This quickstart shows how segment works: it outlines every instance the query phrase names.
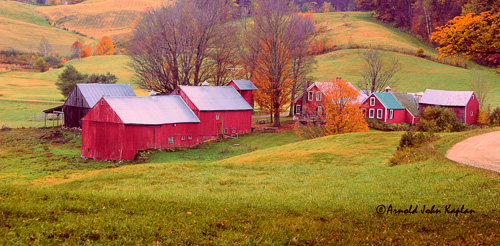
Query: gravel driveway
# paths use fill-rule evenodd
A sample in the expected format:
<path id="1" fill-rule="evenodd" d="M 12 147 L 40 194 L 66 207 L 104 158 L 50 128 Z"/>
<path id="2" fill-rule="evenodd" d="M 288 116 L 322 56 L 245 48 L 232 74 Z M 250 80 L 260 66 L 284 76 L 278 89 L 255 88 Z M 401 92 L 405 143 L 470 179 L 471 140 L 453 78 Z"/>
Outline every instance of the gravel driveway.
<path id="1" fill-rule="evenodd" d="M 471 137 L 456 144 L 448 151 L 446 156 L 447 158 L 460 163 L 500 172 L 500 131 L 498 131 Z"/>

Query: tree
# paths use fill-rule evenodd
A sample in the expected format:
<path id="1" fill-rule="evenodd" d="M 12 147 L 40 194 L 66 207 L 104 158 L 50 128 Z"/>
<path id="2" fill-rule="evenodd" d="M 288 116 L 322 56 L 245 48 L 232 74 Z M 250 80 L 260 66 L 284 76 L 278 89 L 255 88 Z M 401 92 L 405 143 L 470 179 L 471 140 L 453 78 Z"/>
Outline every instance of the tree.
<path id="1" fill-rule="evenodd" d="M 424 110 L 419 126 L 420 130 L 430 132 L 453 132 L 462 131 L 468 128 L 468 126 L 460 122 L 456 116 L 452 109 L 437 106 L 435 107 L 428 107 Z"/>
<path id="2" fill-rule="evenodd" d="M 261 106 L 266 105 L 274 118 L 274 126 L 280 127 L 280 113 L 284 111 L 283 106 L 289 102 L 290 93 L 293 86 L 293 81 L 291 69 L 294 58 L 295 50 L 300 49 L 305 43 L 307 48 L 312 37 L 312 32 L 301 32 L 297 30 L 308 30 L 302 26 L 310 21 L 305 20 L 303 16 L 297 15 L 295 9 L 289 5 L 287 0 L 258 0 L 255 12 L 253 28 L 247 33 L 245 43 L 246 51 L 243 55 L 244 66 L 251 75 L 252 80 L 259 89 L 255 96 L 256 100 Z"/>
<path id="3" fill-rule="evenodd" d="M 489 88 L 483 75 L 477 74 L 477 75 L 476 79 L 470 82 L 469 87 L 475 94 L 479 102 L 481 108 L 483 108 L 487 99 L 488 98 L 490 89 Z"/>
<path id="4" fill-rule="evenodd" d="M 68 65 L 58 77 L 58 80 L 56 81 L 56 85 L 61 92 L 64 97 L 68 97 L 77 83 L 84 83 L 88 76 L 87 74 L 83 74 L 77 71 L 72 65 Z"/>
<path id="5" fill-rule="evenodd" d="M 83 50 L 83 46 L 81 42 L 77 41 L 71 46 L 71 51 L 73 55 L 73 57 L 78 58 L 80 58 L 81 52 Z"/>
<path id="6" fill-rule="evenodd" d="M 393 87 L 397 82 L 396 73 L 400 71 L 401 67 L 397 58 L 393 59 L 389 62 L 384 60 L 382 54 L 379 50 L 373 49 L 367 50 L 360 50 L 358 53 L 365 62 L 364 67 L 362 70 L 362 81 L 358 82 L 358 88 L 362 89 L 367 91 L 368 95 L 372 94 L 373 92 L 382 91 L 388 86 Z"/>
<path id="7" fill-rule="evenodd" d="M 115 49 L 113 44 L 111 40 L 108 36 L 104 36 L 101 40 L 97 45 L 95 49 L 95 55 L 113 55 Z"/>
<path id="8" fill-rule="evenodd" d="M 61 92 L 63 96 L 68 97 L 71 92 L 76 84 L 87 83 L 111 84 L 115 84 L 118 80 L 116 76 L 108 72 L 106 75 L 100 74 L 91 74 L 90 76 L 87 74 L 83 74 L 76 70 L 72 65 L 68 65 L 58 77 L 56 85 Z"/>
<path id="9" fill-rule="evenodd" d="M 35 62 L 33 66 L 35 66 L 33 67 L 41 72 L 44 72 L 48 70 L 49 67 L 46 62 L 43 58 L 44 57 L 39 57 Z"/>
<path id="10" fill-rule="evenodd" d="M 133 37 L 126 52 L 132 60 L 129 64 L 130 68 L 135 71 L 135 80 L 141 88 L 152 90 L 162 93 L 170 93 L 179 85 L 197 85 L 206 80 L 223 81 L 224 76 L 219 73 L 213 73 L 214 64 L 210 58 L 222 58 L 216 54 L 230 54 L 234 45 L 218 45 L 222 42 L 238 42 L 238 35 L 232 36 L 224 34 L 229 25 L 230 15 L 230 6 L 228 1 L 222 0 L 180 0 L 172 4 L 149 10 L 143 14 L 141 19 L 134 28 Z M 218 60 L 219 71 L 223 71 L 222 67 L 233 67 L 232 62 L 224 62 Z"/>
<path id="11" fill-rule="evenodd" d="M 342 80 L 333 80 L 335 81 L 323 89 L 324 97 L 324 101 L 326 112 L 326 128 L 329 134 L 331 135 L 354 132 L 365 132 L 369 130 L 368 125 L 360 108 L 360 105 L 357 101 L 358 91 L 347 82 Z"/>
<path id="12" fill-rule="evenodd" d="M 83 48 L 80 53 L 80 57 L 83 58 L 87 57 L 92 56 L 92 48 L 90 46 L 86 46 L 84 50 Z"/>
<path id="13" fill-rule="evenodd" d="M 41 56 L 45 56 L 49 55 L 52 51 L 52 46 L 49 42 L 47 38 L 44 36 L 43 36 L 40 43 L 39 48 L 40 49 L 38 49 Z"/>
<path id="14" fill-rule="evenodd" d="M 472 59 L 485 65 L 500 66 L 500 32 L 498 32 L 500 25 L 500 13 L 494 14 L 490 12 L 484 12 L 478 15 L 471 13 L 464 16 L 458 16 L 442 27 L 437 28 L 437 31 L 432 34 L 432 40 L 438 42 L 440 47 L 436 48 L 441 52 L 440 58 L 445 56 L 452 57 L 460 54 L 469 59 Z"/>

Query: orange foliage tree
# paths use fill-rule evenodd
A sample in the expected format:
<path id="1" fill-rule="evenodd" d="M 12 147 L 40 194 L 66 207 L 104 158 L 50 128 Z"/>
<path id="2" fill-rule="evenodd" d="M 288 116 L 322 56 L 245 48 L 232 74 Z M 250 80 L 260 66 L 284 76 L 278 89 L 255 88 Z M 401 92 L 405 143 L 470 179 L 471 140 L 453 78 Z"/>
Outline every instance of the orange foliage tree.
<path id="1" fill-rule="evenodd" d="M 474 59 L 487 65 L 500 66 L 500 13 L 494 14 L 490 12 L 484 12 L 478 15 L 471 13 L 464 16 L 457 16 L 446 25 L 438 28 L 436 32 L 432 33 L 432 39 L 441 45 L 437 48 L 441 53 L 441 57 L 446 56 L 453 56 L 461 54 L 470 59 Z"/>
<path id="2" fill-rule="evenodd" d="M 324 95 L 324 104 L 326 111 L 326 131 L 331 135 L 354 132 L 365 132 L 369 130 L 368 125 L 360 108 L 360 105 L 357 101 L 358 91 L 346 81 L 340 80 L 336 80 L 329 86 L 325 87 L 323 91 Z"/>
<path id="3" fill-rule="evenodd" d="M 95 55 L 113 55 L 115 49 L 113 44 L 111 40 L 108 36 L 104 36 L 101 40 L 97 45 L 95 51 Z"/>
<path id="4" fill-rule="evenodd" d="M 85 49 L 82 50 L 80 54 L 80 57 L 83 58 L 87 57 L 92 56 L 92 48 L 90 46 L 86 46 Z"/>

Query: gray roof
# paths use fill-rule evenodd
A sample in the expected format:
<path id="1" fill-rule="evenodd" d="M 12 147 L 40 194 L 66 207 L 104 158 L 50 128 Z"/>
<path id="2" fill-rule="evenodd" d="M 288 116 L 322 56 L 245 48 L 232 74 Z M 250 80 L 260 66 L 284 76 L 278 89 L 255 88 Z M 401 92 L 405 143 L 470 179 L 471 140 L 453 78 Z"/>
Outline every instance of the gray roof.
<path id="1" fill-rule="evenodd" d="M 136 95 L 132 88 L 129 84 L 78 84 L 76 85 L 87 102 L 89 107 L 91 108 L 104 96 L 136 96 Z"/>
<path id="2" fill-rule="evenodd" d="M 419 114 L 417 103 L 413 95 L 407 93 L 391 92 L 390 95 L 391 93 L 398 102 L 399 102 L 401 106 L 405 108 L 415 117 L 417 117 Z"/>
<path id="3" fill-rule="evenodd" d="M 466 106 L 473 94 L 473 91 L 449 91 L 441 90 L 427 89 L 418 103 L 425 104 L 445 106 Z"/>
<path id="4" fill-rule="evenodd" d="M 194 104 L 200 111 L 222 111 L 245 110 L 251 110 L 253 109 L 234 87 L 228 86 L 178 86 Z"/>
<path id="5" fill-rule="evenodd" d="M 185 123 L 196 123 L 200 122 L 198 118 L 180 96 L 173 96 L 137 97 L 104 97 L 110 106 L 117 114 L 124 124 L 158 125 L 162 124 Z"/>
<path id="6" fill-rule="evenodd" d="M 258 90 L 258 88 L 249 80 L 232 80 L 238 87 L 241 90 Z"/>

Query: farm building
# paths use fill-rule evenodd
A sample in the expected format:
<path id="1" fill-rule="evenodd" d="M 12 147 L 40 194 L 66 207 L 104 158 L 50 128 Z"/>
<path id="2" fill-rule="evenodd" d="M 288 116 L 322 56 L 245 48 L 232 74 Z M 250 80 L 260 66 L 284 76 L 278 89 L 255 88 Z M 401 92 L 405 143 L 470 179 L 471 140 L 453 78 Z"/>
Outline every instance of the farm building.
<path id="1" fill-rule="evenodd" d="M 365 115 L 365 118 L 374 119 L 388 123 L 394 124 L 397 123 L 403 123 L 414 124 L 418 122 L 419 113 L 416 100 L 414 98 L 411 94 L 403 93 L 393 92 L 389 89 L 384 92 L 376 92 L 372 94 L 362 103 L 361 107 Z"/>
<path id="2" fill-rule="evenodd" d="M 419 109 L 421 113 L 428 107 L 439 106 L 448 108 L 454 111 L 458 119 L 464 123 L 471 125 L 477 123 L 477 118 L 479 111 L 479 102 L 473 91 L 449 91 L 441 90 L 427 89 L 423 95 L 419 102 Z"/>
<path id="3" fill-rule="evenodd" d="M 234 87 L 248 103 L 252 108 L 254 107 L 253 90 L 258 90 L 258 88 L 249 80 L 233 80 L 227 85 Z"/>
<path id="4" fill-rule="evenodd" d="M 324 119 L 324 93 L 328 86 L 332 84 L 331 82 L 315 82 L 310 85 L 306 83 L 305 88 L 306 88 L 305 92 L 299 95 L 294 101 L 294 118 L 301 121 L 306 120 L 306 121 L 311 120 L 311 121 L 320 120 Z M 357 102 L 360 103 L 366 98 L 366 95 L 358 91 Z M 351 87 L 355 89 L 355 88 L 350 82 L 344 81 L 348 83 Z M 341 80 L 341 78 L 337 78 L 337 81 Z"/>
<path id="5" fill-rule="evenodd" d="M 132 160 L 139 150 L 154 149 L 166 149 L 174 147 L 192 146 L 202 141 L 198 134 L 200 124 L 198 118 L 180 96 L 159 96 L 155 97 L 102 97 L 92 110 L 83 118 L 82 137 L 82 156 L 99 160 Z"/>
<path id="6" fill-rule="evenodd" d="M 64 125 L 67 127 L 82 127 L 82 119 L 100 99 L 102 96 L 136 96 L 134 92 L 129 84 L 77 84 L 66 101 L 63 106 L 64 118 Z"/>
<path id="7" fill-rule="evenodd" d="M 232 135 L 251 132 L 251 120 L 253 108 L 249 104 L 238 92 L 233 86 L 180 86 L 172 92 L 172 95 L 180 95 L 187 104 L 193 111 L 200 120 L 200 126 L 198 134 L 205 140 L 214 138 L 220 135 Z"/>

